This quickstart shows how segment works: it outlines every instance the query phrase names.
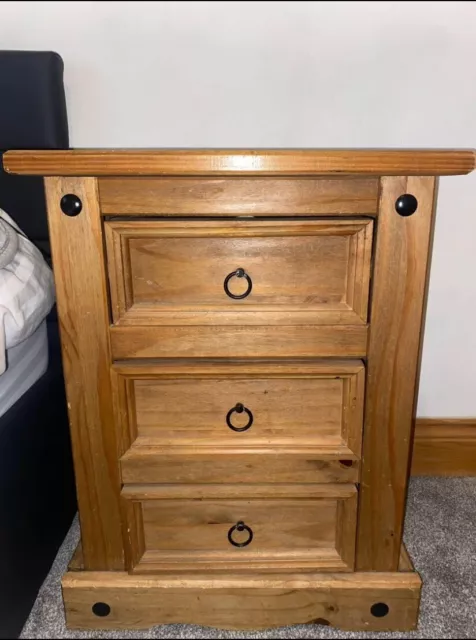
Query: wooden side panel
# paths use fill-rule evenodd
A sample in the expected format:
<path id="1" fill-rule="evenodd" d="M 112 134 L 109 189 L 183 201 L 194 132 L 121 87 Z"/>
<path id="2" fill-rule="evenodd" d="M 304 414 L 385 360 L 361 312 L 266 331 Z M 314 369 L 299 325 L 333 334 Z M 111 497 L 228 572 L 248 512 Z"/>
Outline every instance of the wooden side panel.
<path id="1" fill-rule="evenodd" d="M 419 361 L 422 319 L 425 297 L 434 205 L 435 179 L 430 177 L 414 178 L 395 178 L 383 177 L 382 182 L 374 273 L 373 293 L 370 317 L 371 326 L 369 338 L 362 469 L 357 551 L 357 570 L 392 571 L 398 568 L 411 453 L 415 403 L 415 394 Z M 418 201 L 418 210 L 409 217 L 402 217 L 395 212 L 395 202 L 399 196 L 406 193 L 414 194 Z"/>
<path id="2" fill-rule="evenodd" d="M 366 573 L 283 575 L 250 574 L 244 575 L 196 575 L 131 576 L 122 572 L 108 573 L 70 572 L 65 575 L 62 582 L 68 628 L 89 629 L 142 629 L 158 624 L 188 623 L 230 629 L 261 629 L 306 623 L 329 624 L 343 630 L 364 631 L 409 630 L 416 628 L 422 580 L 414 573 Z M 111 613 L 106 617 L 96 617 L 91 608 L 97 601 L 111 605 Z M 388 604 L 388 614 L 383 617 L 372 616 L 371 607 L 377 603 Z"/>
<path id="3" fill-rule="evenodd" d="M 169 178 L 132 178 L 100 178 L 99 183 L 100 205 L 102 215 L 134 215 L 138 216 L 157 215 L 184 216 L 240 216 L 244 215 L 263 216 L 351 215 L 376 215 L 378 196 L 378 178 L 289 179 L 283 178 L 217 178 L 213 179 L 185 177 Z"/>
<path id="4" fill-rule="evenodd" d="M 122 569 L 124 565 L 119 502 L 120 480 L 114 424 L 114 417 L 109 370 L 111 358 L 107 326 L 109 322 L 101 224 L 95 178 L 47 178 L 46 185 L 48 211 L 65 377 L 82 535 L 83 560 L 85 569 L 103 570 Z M 75 217 L 68 217 L 60 210 L 60 200 L 64 194 L 74 193 L 81 199 L 83 207 L 81 213 Z"/>

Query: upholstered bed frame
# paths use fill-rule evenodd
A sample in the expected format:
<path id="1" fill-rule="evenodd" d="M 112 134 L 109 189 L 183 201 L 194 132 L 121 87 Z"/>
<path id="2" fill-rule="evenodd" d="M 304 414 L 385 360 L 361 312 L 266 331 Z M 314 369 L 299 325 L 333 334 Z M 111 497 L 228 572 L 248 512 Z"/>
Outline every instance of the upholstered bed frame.
<path id="1" fill-rule="evenodd" d="M 76 509 L 76 503 L 56 313 L 54 309 L 48 318 L 49 364 L 47 371 L 0 420 L 0 639 L 18 636 L 35 600 L 39 588 L 70 525 Z M 63 81 L 63 61 L 59 55 L 49 52 L 0 51 L 0 153 L 8 149 L 40 148 L 45 149 L 68 148 L 68 128 Z M 7 175 L 0 164 L 0 207 L 8 212 L 49 260 L 49 244 L 43 185 L 41 178 Z"/>

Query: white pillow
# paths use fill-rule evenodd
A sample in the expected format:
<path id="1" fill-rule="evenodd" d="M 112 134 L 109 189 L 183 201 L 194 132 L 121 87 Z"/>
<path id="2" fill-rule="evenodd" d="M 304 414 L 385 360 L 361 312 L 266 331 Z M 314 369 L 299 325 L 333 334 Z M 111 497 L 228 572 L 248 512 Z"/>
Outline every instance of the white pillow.
<path id="1" fill-rule="evenodd" d="M 54 303 L 54 288 L 52 271 L 47 265 L 40 252 L 24 234 L 6 212 L 0 209 L 0 375 L 5 370 L 6 362 L 5 351 L 26 339 L 37 329 L 51 309 Z"/>

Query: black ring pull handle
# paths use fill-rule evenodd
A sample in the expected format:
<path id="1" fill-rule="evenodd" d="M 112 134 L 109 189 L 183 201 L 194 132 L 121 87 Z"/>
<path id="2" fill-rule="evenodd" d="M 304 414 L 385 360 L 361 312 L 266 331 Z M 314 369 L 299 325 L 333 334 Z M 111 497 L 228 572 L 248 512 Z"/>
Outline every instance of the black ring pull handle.
<path id="1" fill-rule="evenodd" d="M 237 403 L 233 408 L 228 411 L 226 418 L 226 422 L 229 428 L 236 432 L 243 432 L 247 430 L 252 426 L 253 422 L 253 416 L 252 412 L 241 403 Z M 248 415 L 248 421 L 246 425 L 242 427 L 238 427 L 234 426 L 231 422 L 231 418 L 234 413 L 240 414 L 244 412 Z"/>
<path id="2" fill-rule="evenodd" d="M 244 547 L 248 545 L 252 542 L 253 538 L 253 534 L 252 529 L 248 526 L 242 521 L 238 521 L 228 532 L 228 539 L 231 544 L 236 547 Z M 233 534 L 236 530 L 240 532 L 245 531 L 248 533 L 248 538 L 243 542 L 236 542 L 233 538 Z"/>
<path id="3" fill-rule="evenodd" d="M 224 288 L 225 292 L 230 298 L 235 299 L 243 299 L 247 297 L 251 293 L 252 287 L 252 281 L 249 275 L 248 275 L 243 268 L 239 268 L 227 275 L 224 281 Z M 245 292 L 241 294 L 233 294 L 229 289 L 228 285 L 230 281 L 234 277 L 240 278 L 244 278 L 247 282 L 247 288 Z"/>

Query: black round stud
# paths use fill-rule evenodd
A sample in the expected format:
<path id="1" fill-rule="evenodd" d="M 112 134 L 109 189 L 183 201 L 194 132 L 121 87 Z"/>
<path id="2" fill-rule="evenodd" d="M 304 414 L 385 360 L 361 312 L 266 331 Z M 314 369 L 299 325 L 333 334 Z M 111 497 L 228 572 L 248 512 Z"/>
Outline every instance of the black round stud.
<path id="1" fill-rule="evenodd" d="M 96 602 L 92 607 L 92 611 L 96 616 L 101 617 L 105 617 L 109 615 L 111 610 L 110 606 L 107 604 L 103 602 Z"/>
<path id="2" fill-rule="evenodd" d="M 80 199 L 74 194 L 66 194 L 61 198 L 60 205 L 61 209 L 66 215 L 71 216 L 77 216 L 81 212 L 82 208 L 82 203 Z"/>
<path id="3" fill-rule="evenodd" d="M 387 604 L 380 602 L 379 603 L 375 603 L 370 609 L 371 613 L 374 617 L 381 618 L 386 616 L 389 612 L 389 608 Z"/>
<path id="4" fill-rule="evenodd" d="M 418 202 L 416 198 L 411 194 L 403 194 L 396 200 L 395 204 L 395 208 L 398 214 L 405 217 L 412 215 L 416 211 L 418 206 Z"/>

